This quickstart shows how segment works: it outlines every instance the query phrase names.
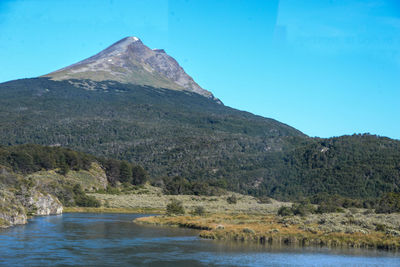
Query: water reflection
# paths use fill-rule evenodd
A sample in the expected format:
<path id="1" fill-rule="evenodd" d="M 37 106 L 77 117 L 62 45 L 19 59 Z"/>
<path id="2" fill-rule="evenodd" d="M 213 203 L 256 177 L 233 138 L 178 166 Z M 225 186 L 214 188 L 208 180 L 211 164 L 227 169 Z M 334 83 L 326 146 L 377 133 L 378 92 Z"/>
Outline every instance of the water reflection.
<path id="1" fill-rule="evenodd" d="M 44 266 L 48 265 L 77 266 L 127 266 L 238 266 L 400 266 L 400 258 L 398 254 L 372 250 L 344 250 L 321 248 L 268 247 L 261 245 L 246 245 L 233 242 L 219 242 L 198 239 L 196 230 L 142 226 L 132 223 L 132 219 L 144 215 L 126 214 L 65 214 L 60 216 L 37 217 L 30 221 L 28 225 L 14 227 L 10 229 L 0 230 L 0 264 L 7 266 Z"/>

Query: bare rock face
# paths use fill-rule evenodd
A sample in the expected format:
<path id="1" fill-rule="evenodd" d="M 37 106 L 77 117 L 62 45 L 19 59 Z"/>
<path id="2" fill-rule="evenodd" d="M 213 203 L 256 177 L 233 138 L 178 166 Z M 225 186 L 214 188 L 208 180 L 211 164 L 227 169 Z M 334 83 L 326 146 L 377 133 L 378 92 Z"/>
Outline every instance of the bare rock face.
<path id="1" fill-rule="evenodd" d="M 26 211 L 22 204 L 18 200 L 13 193 L 5 189 L 0 189 L 0 228 L 3 228 L 19 224 L 23 224 L 27 223 L 27 218 Z"/>
<path id="2" fill-rule="evenodd" d="M 27 222 L 27 215 L 24 213 L 17 210 L 15 211 L 11 211 L 6 213 L 4 212 L 0 212 L 0 228 L 5 228 L 10 226 L 22 224 L 26 224 Z"/>
<path id="3" fill-rule="evenodd" d="M 112 80 L 124 83 L 131 83 L 175 90 L 181 90 L 193 92 L 218 101 L 210 92 L 200 87 L 183 69 L 175 59 L 170 56 L 162 49 L 151 49 L 142 43 L 140 39 L 136 37 L 126 37 L 97 54 L 89 58 L 67 67 L 43 76 L 50 77 L 55 80 L 80 79 L 86 79 L 96 81 Z"/>
<path id="4" fill-rule="evenodd" d="M 28 193 L 26 190 L 23 194 L 16 194 L 4 188 L 0 190 L 0 228 L 4 228 L 20 224 L 26 224 L 28 216 L 37 215 L 44 215 L 61 214 L 63 211 L 63 207 L 59 200 L 55 197 L 51 195 L 40 192 L 35 189 L 31 189 Z"/>
<path id="5" fill-rule="evenodd" d="M 27 199 L 27 205 L 29 208 L 32 215 L 43 215 L 62 214 L 63 210 L 63 207 L 59 200 L 55 197 L 54 197 L 49 194 L 44 194 L 40 192 L 35 192 L 34 194 Z"/>

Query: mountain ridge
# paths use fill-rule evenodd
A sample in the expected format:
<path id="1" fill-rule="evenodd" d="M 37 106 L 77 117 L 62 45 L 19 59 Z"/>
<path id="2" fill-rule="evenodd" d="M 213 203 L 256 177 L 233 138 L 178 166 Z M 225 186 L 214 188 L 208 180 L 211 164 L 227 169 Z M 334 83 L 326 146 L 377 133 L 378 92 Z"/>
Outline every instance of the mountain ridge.
<path id="1" fill-rule="evenodd" d="M 42 76 L 43 77 L 48 77 L 54 80 L 85 79 L 96 81 L 114 80 L 123 83 L 129 83 L 141 85 L 146 85 L 154 87 L 194 92 L 203 96 L 219 101 L 212 93 L 200 87 L 184 70 L 175 59 L 167 54 L 164 49 L 151 49 L 142 43 L 138 37 L 125 37 L 96 54 L 88 58 L 61 69 Z"/>

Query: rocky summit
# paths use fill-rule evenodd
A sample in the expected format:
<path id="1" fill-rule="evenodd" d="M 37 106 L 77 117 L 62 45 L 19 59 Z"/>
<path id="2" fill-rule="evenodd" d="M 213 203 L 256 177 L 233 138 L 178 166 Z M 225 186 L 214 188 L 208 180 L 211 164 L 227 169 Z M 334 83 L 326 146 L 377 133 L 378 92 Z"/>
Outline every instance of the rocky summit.
<path id="1" fill-rule="evenodd" d="M 182 91 L 188 91 L 196 93 L 209 98 L 217 100 L 210 92 L 200 87 L 184 70 L 175 59 L 170 56 L 162 49 L 151 49 L 142 43 L 140 39 L 136 37 L 126 37 L 93 56 L 77 63 L 43 76 L 44 77 L 49 77 L 54 80 L 86 79 L 94 81 L 115 81 L 123 83 L 128 83 Z"/>

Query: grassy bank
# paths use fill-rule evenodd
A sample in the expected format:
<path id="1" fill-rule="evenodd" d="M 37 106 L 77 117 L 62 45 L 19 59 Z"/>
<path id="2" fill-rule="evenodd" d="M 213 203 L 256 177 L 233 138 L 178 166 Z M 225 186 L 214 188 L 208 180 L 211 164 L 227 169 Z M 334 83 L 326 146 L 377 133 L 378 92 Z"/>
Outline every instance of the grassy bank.
<path id="1" fill-rule="evenodd" d="M 97 208 L 93 207 L 65 207 L 63 211 L 65 213 L 130 213 L 151 214 L 162 214 L 166 212 L 163 210 L 158 209 L 142 208 L 113 208 L 101 207 Z"/>
<path id="2" fill-rule="evenodd" d="M 102 203 L 102 208 L 66 208 L 64 212 L 104 212 L 164 214 L 168 203 L 173 199 L 180 201 L 187 215 L 182 216 L 168 216 L 164 215 L 136 219 L 137 223 L 191 228 L 202 230 L 199 235 L 204 238 L 220 240 L 232 240 L 244 242 L 278 245 L 318 246 L 341 247 L 372 248 L 395 250 L 400 249 L 400 214 L 377 214 L 365 209 L 346 209 L 341 213 L 309 214 L 305 216 L 277 216 L 277 210 L 283 206 L 288 206 L 292 204 L 272 200 L 267 203 L 262 203 L 254 197 L 242 195 L 230 192 L 221 196 L 166 195 L 160 189 L 147 184 L 134 190 L 117 194 L 111 194 L 89 193 Z M 196 207 L 201 207 L 206 213 L 202 216 L 190 216 L 196 209 Z M 233 195 L 236 199 L 235 203 L 229 203 L 228 198 Z"/>
<path id="3" fill-rule="evenodd" d="M 353 227 L 344 227 L 341 231 L 335 228 L 335 225 L 328 227 L 321 221 L 331 219 L 338 217 L 343 219 L 341 214 L 321 215 L 319 219 L 319 223 L 309 219 L 296 216 L 289 218 L 285 218 L 274 215 L 222 214 L 209 214 L 205 216 L 158 216 L 139 218 L 134 221 L 137 223 L 144 224 L 176 226 L 203 230 L 200 233 L 200 237 L 204 238 L 220 240 L 227 240 L 276 245 L 318 246 L 339 247 L 372 248 L 391 250 L 400 250 L 400 237 L 397 230 L 388 229 L 373 229 Z M 354 218 L 348 218 L 344 221 L 339 224 L 354 221 Z M 393 219 L 398 219 L 399 215 L 393 215 Z"/>
<path id="4" fill-rule="evenodd" d="M 207 196 L 185 195 L 167 195 L 163 193 L 161 188 L 151 186 L 148 183 L 140 188 L 123 193 L 115 194 L 89 193 L 88 195 L 92 196 L 99 200 L 104 207 L 115 208 L 138 209 L 153 209 L 165 211 L 167 205 L 172 198 L 182 202 L 184 208 L 188 211 L 192 211 L 195 207 L 200 206 L 204 207 L 208 211 L 212 211 L 215 213 L 253 213 L 257 214 L 264 213 L 276 213 L 279 208 L 283 205 L 290 205 L 290 203 L 286 203 L 273 200 L 268 204 L 260 203 L 256 198 L 231 192 L 220 196 Z M 237 202 L 234 204 L 227 203 L 227 198 L 232 195 L 236 196 Z"/>

